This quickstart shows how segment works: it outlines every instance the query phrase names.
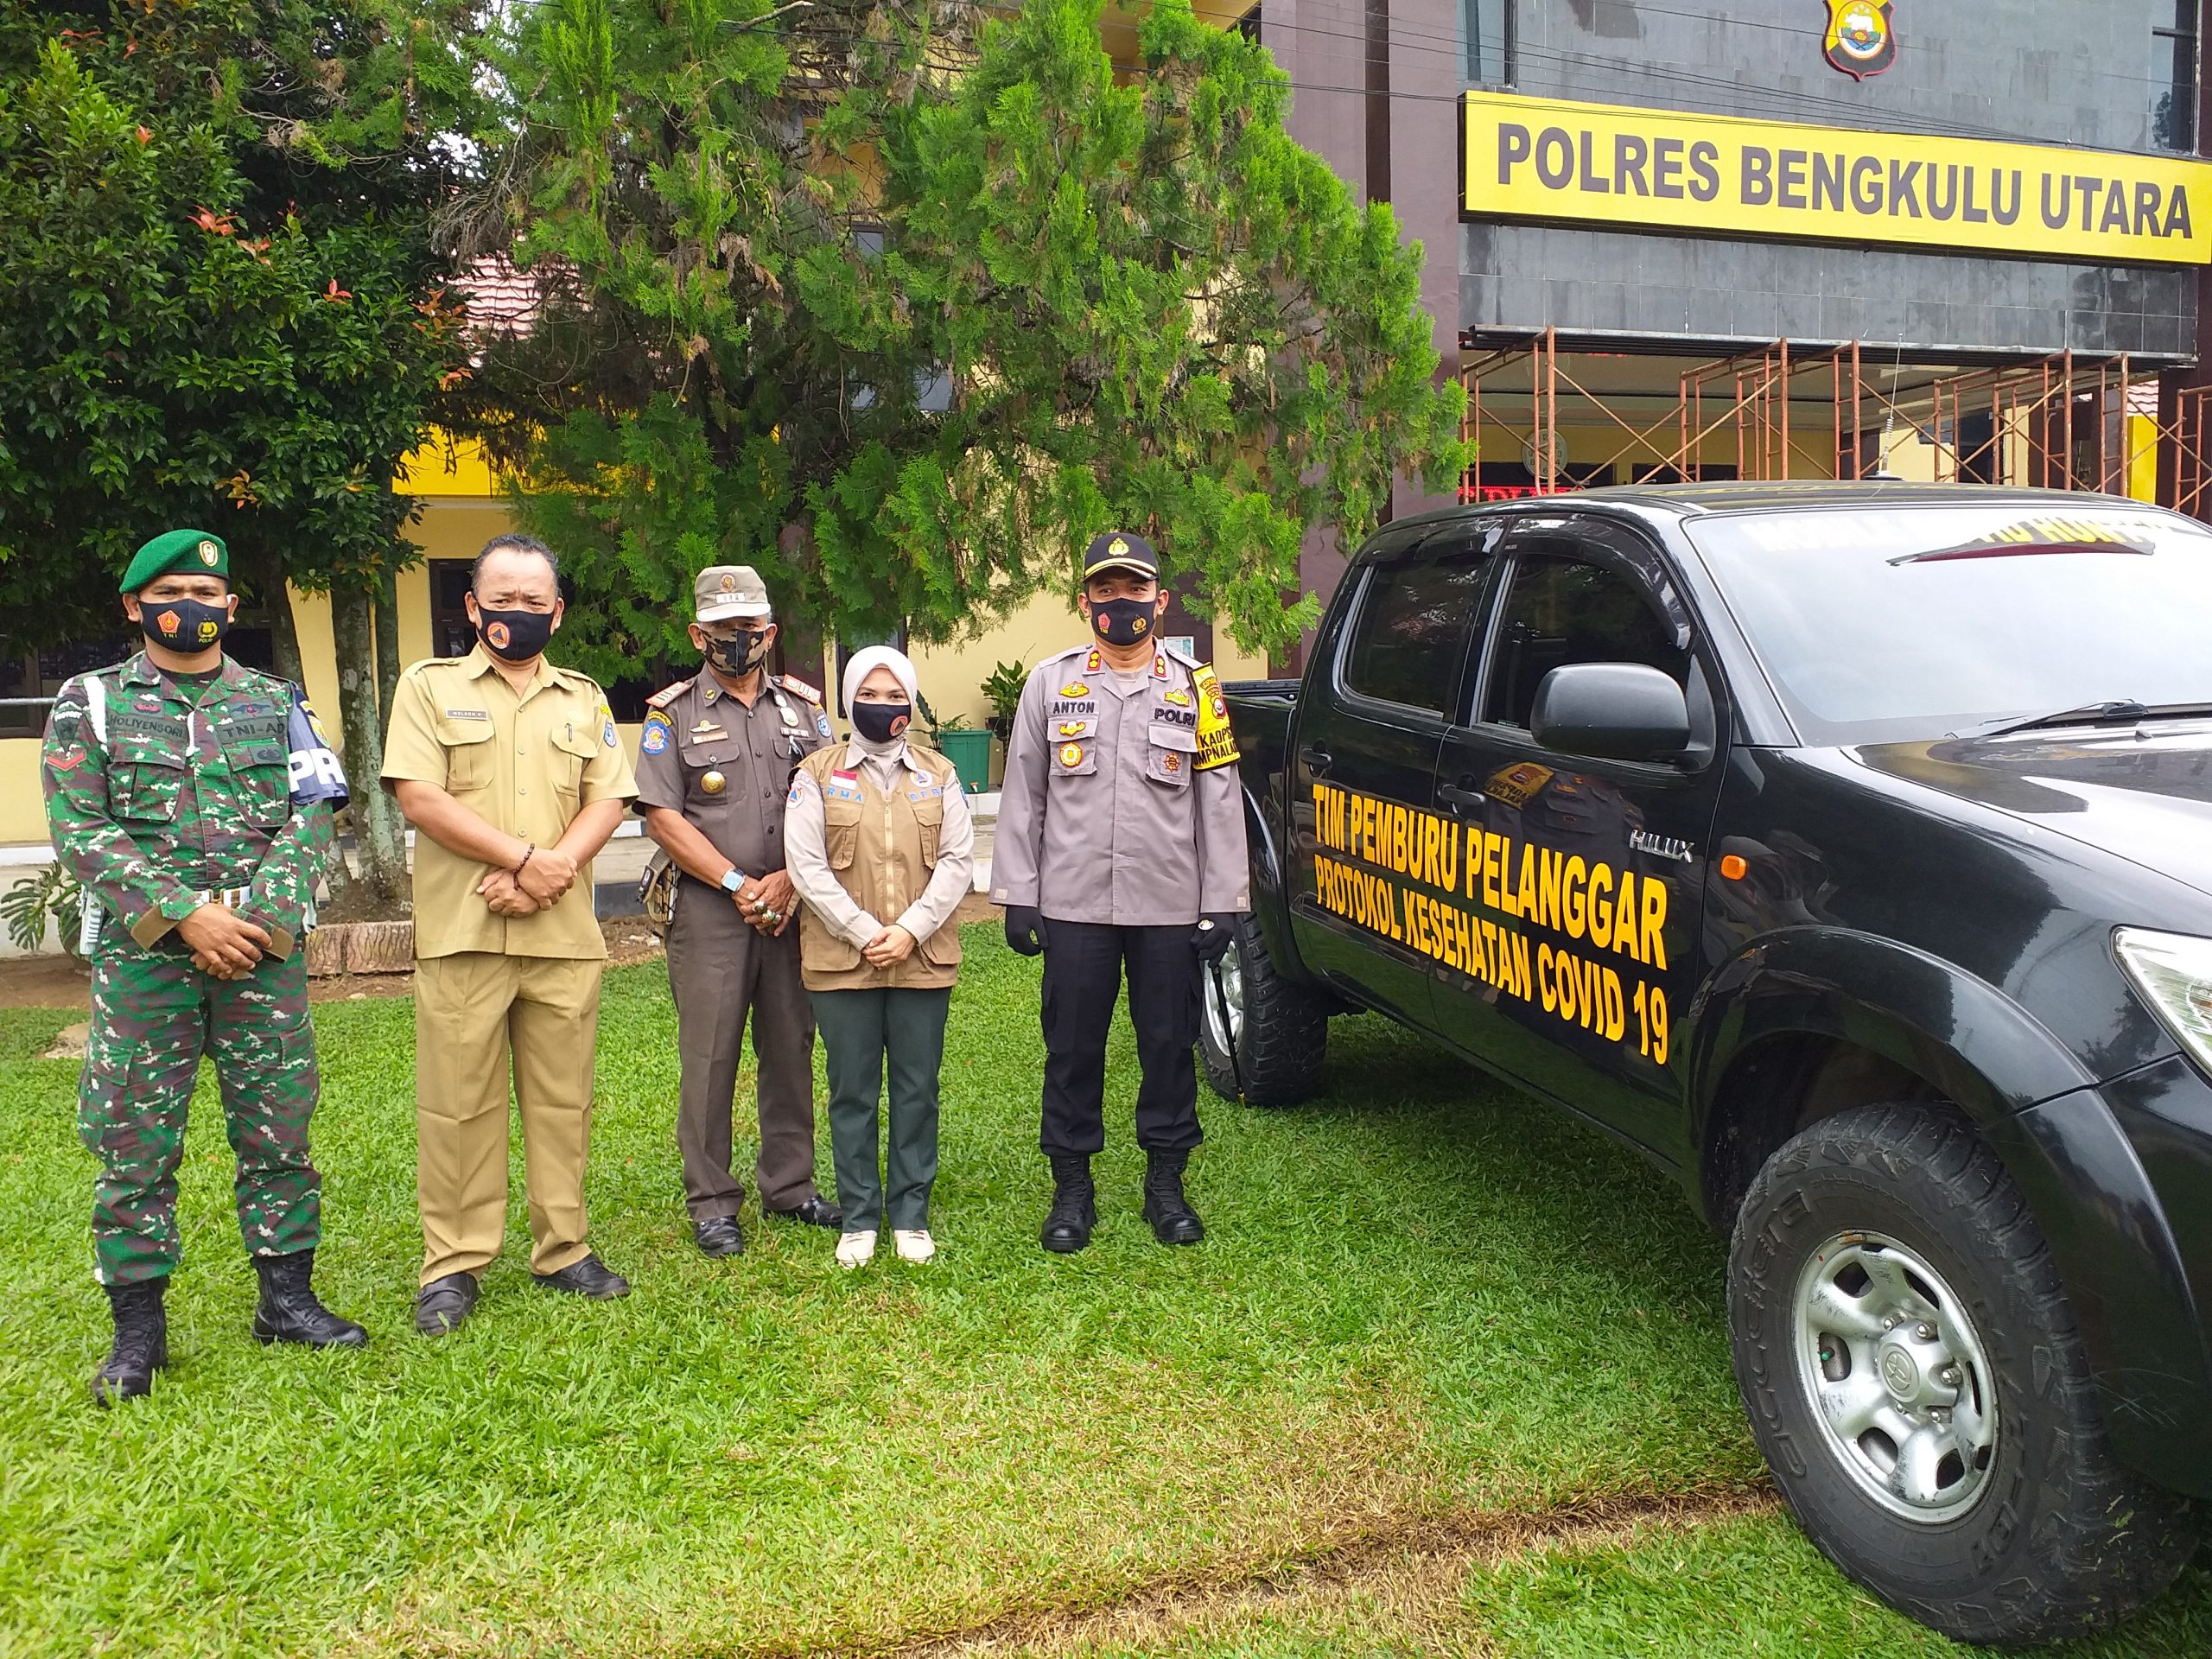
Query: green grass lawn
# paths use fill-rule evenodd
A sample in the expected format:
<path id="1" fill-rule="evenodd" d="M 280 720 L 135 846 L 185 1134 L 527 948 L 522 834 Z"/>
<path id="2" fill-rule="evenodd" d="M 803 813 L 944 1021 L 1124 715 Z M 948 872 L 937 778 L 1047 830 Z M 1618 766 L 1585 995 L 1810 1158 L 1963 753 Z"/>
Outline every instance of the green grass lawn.
<path id="1" fill-rule="evenodd" d="M 1778 1515 L 1755 1512 L 1482 1559 L 1376 1571 L 1310 1594 L 1219 1599 L 1173 1626 L 1122 1634 L 1078 1616 L 1179 1585 L 1198 1599 L 1433 1525 L 1618 1497 L 1730 1497 L 1757 1486 L 1759 1467 L 1732 1393 L 1722 1320 L 1723 1251 L 1669 1185 L 1627 1154 L 1482 1081 L 1377 1020 L 1338 1023 L 1322 1099 L 1294 1112 L 1256 1114 L 1211 1101 L 1192 1188 L 1213 1236 L 1195 1251 L 1158 1248 L 1137 1214 L 1141 1161 L 1126 1131 L 1136 1074 L 1127 1027 L 1116 1027 L 1098 1242 L 1067 1260 L 1035 1247 L 1047 1183 L 1036 1146 L 1036 967 L 973 928 L 947 1052 L 937 1265 L 839 1273 L 827 1233 L 748 1221 L 748 1254 L 721 1263 L 690 1248 L 672 1139 L 677 1067 L 664 976 L 657 964 L 610 974 L 601 1036 L 590 1197 L 595 1245 L 637 1287 L 626 1302 L 577 1305 L 529 1284 L 518 1168 L 508 1249 L 469 1327 L 440 1343 L 416 1338 L 410 1004 L 381 1000 L 318 1007 L 325 1090 L 315 1139 L 327 1186 L 320 1288 L 373 1334 L 364 1353 L 264 1351 L 245 1334 L 254 1286 L 229 1210 L 230 1160 L 207 1076 L 183 1177 L 187 1262 L 171 1287 L 172 1368 L 152 1401 L 103 1414 L 85 1393 L 107 1340 L 86 1230 L 92 1163 L 73 1132 L 76 1064 L 35 1058 L 71 1014 L 0 1014 L 0 1653 L 753 1654 L 893 1649 L 1001 1622 L 1012 1644 L 1213 1656 L 1440 1650 L 1502 1654 L 1930 1654 L 1948 1649 L 1849 1590 Z M 2202 1655 L 2212 1643 L 2212 1576 L 2202 1573 L 2102 1654 Z"/>

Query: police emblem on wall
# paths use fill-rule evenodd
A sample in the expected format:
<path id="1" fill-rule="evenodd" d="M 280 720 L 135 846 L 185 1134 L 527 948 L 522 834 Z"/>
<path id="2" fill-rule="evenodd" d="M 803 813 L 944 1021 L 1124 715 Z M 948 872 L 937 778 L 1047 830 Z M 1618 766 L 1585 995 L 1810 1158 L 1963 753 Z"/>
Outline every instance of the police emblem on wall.
<path id="1" fill-rule="evenodd" d="M 1824 38 L 1825 56 L 1832 67 L 1860 80 L 1889 69 L 1897 57 L 1892 0 L 1823 0 L 1829 16 Z"/>

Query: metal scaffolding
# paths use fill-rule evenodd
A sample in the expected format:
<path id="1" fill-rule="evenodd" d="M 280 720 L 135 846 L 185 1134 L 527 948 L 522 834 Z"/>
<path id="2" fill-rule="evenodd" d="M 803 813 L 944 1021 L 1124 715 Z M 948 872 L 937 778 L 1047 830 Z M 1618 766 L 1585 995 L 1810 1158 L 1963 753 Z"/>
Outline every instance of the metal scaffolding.
<path id="1" fill-rule="evenodd" d="M 2206 423 L 2210 387 L 2179 387 L 2177 378 L 2138 366 L 2127 354 L 2091 358 L 2069 352 L 1990 367 L 1942 369 L 1901 397 L 1867 372 L 1875 355 L 1895 359 L 1896 348 L 1855 341 L 1809 343 L 1785 340 L 1694 364 L 1678 372 L 1672 408 L 1649 419 L 1651 393 L 1635 394 L 1633 412 L 1613 406 L 1630 397 L 1590 390 L 1554 329 L 1470 354 L 1459 372 L 1469 397 L 1461 433 L 1489 460 L 1497 444 L 1525 461 L 1529 484 L 1483 484 L 1478 466 L 1462 484 L 1462 499 L 1571 490 L 1624 462 L 1635 480 L 1696 480 L 1707 476 L 1708 440 L 1732 431 L 1737 479 L 1866 476 L 1883 467 L 1883 437 L 1902 429 L 1931 444 L 1937 481 L 2003 483 L 2126 493 L 2139 459 L 2157 449 L 2159 502 L 2202 518 L 2212 518 L 2212 435 Z M 1594 426 L 1616 440 L 1610 454 L 1571 467 L 1559 410 L 1565 396 L 1580 431 Z M 2130 415 L 2148 420 L 2148 438 L 2136 437 Z"/>

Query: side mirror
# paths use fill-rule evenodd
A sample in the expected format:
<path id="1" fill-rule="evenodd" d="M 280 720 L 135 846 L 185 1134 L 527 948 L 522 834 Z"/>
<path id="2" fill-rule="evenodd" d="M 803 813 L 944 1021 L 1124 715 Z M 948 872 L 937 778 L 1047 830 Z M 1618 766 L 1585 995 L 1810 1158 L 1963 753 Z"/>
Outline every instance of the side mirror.
<path id="1" fill-rule="evenodd" d="M 1648 665 L 1625 663 L 1589 663 L 1561 665 L 1548 671 L 1539 684 L 1531 715 L 1531 734 L 1541 746 L 1567 753 L 1595 758 L 1649 761 L 1676 758 L 1687 748 L 1690 735 L 1688 708 L 1682 689 L 1666 673 Z"/>

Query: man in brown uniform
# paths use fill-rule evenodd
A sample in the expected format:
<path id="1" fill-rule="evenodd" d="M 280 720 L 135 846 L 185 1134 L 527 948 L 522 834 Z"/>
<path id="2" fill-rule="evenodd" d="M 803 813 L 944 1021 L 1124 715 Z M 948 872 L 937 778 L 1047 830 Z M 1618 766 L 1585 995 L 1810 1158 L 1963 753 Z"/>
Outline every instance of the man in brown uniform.
<path id="1" fill-rule="evenodd" d="M 1197 1243 L 1205 1230 L 1181 1185 L 1188 1154 L 1200 1143 L 1192 1049 L 1198 1034 L 1202 968 L 1225 952 L 1236 914 L 1250 908 L 1243 810 L 1224 703 L 1211 670 L 1157 645 L 1154 632 L 1168 604 L 1151 544 L 1135 533 L 1106 533 L 1091 543 L 1083 563 L 1081 605 L 1096 640 L 1042 661 L 1027 678 L 1009 742 L 991 878 L 991 899 L 1005 906 L 1007 942 L 1022 955 L 1045 954 L 1042 1014 L 1046 1052 L 1039 1142 L 1054 1173 L 1055 1196 L 1039 1238 L 1048 1251 L 1083 1249 L 1096 1221 L 1090 1158 L 1103 1147 L 1103 1101 L 1107 1037 L 1125 966 L 1141 1077 L 1135 1108 L 1135 1138 L 1147 1154 L 1144 1213 L 1162 1244 Z"/>
<path id="2" fill-rule="evenodd" d="M 630 1287 L 588 1249 L 583 1189 L 604 944 L 594 913 L 588 865 L 625 814 L 636 785 L 602 691 L 588 677 L 547 664 L 542 653 L 563 615 L 554 555 L 530 537 L 498 537 L 477 557 L 466 607 L 480 641 L 465 658 L 418 662 L 401 677 L 381 773 L 417 832 L 414 869 L 419 1205 L 426 1243 L 416 1325 L 427 1336 L 454 1329 L 474 1311 L 480 1274 L 500 1249 L 507 1202 L 509 1062 L 523 1128 L 534 1277 L 546 1287 L 601 1299 L 626 1294 Z"/>
<path id="3" fill-rule="evenodd" d="M 763 1210 L 830 1229 L 842 1226 L 842 1212 L 821 1196 L 814 1182 L 813 1014 L 802 986 L 792 884 L 785 870 L 783 836 L 788 791 L 798 761 L 831 741 L 831 727 L 817 690 L 789 675 L 769 675 L 764 666 L 778 632 L 765 585 L 751 567 L 711 567 L 696 577 L 691 640 L 705 659 L 701 673 L 654 695 L 640 739 L 638 802 L 648 834 L 679 870 L 666 942 L 671 985 L 677 1012 L 682 1073 L 677 1129 L 687 1200 L 699 1249 L 714 1256 L 741 1254 L 742 1185 L 732 1173 L 734 1082 L 747 1014 L 752 1013 L 760 1138 L 755 1174 Z"/>

